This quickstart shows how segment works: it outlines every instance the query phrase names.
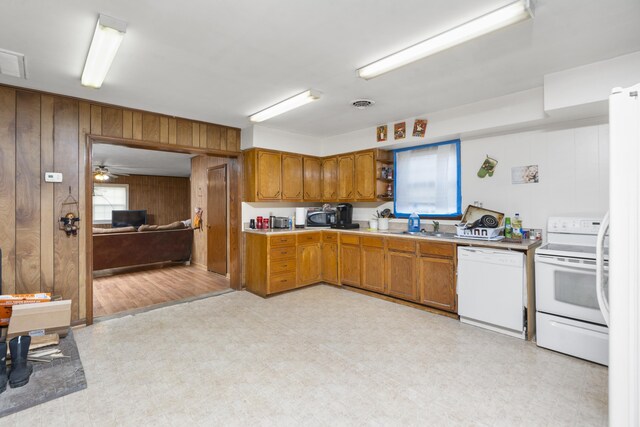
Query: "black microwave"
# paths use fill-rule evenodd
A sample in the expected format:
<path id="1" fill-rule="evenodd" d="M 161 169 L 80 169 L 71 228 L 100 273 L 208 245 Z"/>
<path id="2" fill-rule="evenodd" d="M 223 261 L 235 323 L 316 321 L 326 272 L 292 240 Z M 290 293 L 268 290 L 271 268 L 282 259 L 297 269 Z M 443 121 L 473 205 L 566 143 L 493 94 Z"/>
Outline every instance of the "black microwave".
<path id="1" fill-rule="evenodd" d="M 306 227 L 328 227 L 336 223 L 336 215 L 335 211 L 327 211 L 329 212 L 321 211 L 307 211 Z"/>

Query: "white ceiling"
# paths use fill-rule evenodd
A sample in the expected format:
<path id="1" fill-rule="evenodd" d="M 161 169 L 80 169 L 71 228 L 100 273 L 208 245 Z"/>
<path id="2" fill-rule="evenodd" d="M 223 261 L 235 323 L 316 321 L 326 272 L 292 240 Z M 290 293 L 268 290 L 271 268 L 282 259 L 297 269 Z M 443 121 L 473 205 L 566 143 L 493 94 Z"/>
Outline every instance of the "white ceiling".
<path id="1" fill-rule="evenodd" d="M 320 137 L 326 137 L 540 86 L 545 74 L 637 51 L 640 46 L 640 0 L 537 0 L 535 19 L 503 29 L 369 81 L 357 78 L 354 70 L 373 61 L 510 2 L 506 0 L 411 0 L 395 1 L 373 0 L 230 0 L 181 2 L 166 0 L 7 0 L 0 2 L 0 47 L 26 54 L 28 81 L 0 75 L 0 82 L 242 128 L 250 125 L 247 116 L 283 99 L 312 87 L 324 93 L 321 100 L 265 122 L 268 127 Z M 81 87 L 80 76 L 99 12 L 127 21 L 127 34 L 103 87 L 98 90 Z M 349 102 L 362 96 L 376 101 L 375 107 L 362 111 L 353 109 Z"/>
<path id="2" fill-rule="evenodd" d="M 94 170 L 97 166 L 104 166 L 112 173 L 117 174 L 122 173 L 126 174 L 147 175 L 164 176 L 187 177 L 191 176 L 191 158 L 195 156 L 194 154 L 188 154 L 150 150 L 131 148 L 124 146 L 108 144 L 101 144 L 97 143 L 92 145 L 92 162 Z"/>

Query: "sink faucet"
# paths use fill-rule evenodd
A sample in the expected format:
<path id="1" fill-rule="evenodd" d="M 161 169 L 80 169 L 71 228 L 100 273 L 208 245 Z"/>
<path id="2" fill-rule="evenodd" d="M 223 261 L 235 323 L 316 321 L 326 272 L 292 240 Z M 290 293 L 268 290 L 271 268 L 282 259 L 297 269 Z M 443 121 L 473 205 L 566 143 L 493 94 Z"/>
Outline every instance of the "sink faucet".
<path id="1" fill-rule="evenodd" d="M 439 231 L 439 229 L 440 225 L 438 221 L 433 221 L 433 223 L 434 233 L 438 233 Z"/>

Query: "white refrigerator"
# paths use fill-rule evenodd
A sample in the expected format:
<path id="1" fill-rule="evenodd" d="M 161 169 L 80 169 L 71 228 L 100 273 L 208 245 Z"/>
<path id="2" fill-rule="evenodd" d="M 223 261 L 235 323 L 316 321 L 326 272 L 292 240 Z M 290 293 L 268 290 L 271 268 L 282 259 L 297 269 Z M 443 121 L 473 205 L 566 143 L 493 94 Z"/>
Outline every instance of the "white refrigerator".
<path id="1" fill-rule="evenodd" d="M 640 84 L 625 89 L 615 88 L 610 97 L 610 168 L 609 289 L 609 295 L 598 294 L 601 308 L 609 326 L 609 425 L 614 426 L 640 426 L 640 420 L 640 207 L 640 101 L 639 96 L 640 88 Z M 602 237 L 607 228 L 603 222 Z"/>

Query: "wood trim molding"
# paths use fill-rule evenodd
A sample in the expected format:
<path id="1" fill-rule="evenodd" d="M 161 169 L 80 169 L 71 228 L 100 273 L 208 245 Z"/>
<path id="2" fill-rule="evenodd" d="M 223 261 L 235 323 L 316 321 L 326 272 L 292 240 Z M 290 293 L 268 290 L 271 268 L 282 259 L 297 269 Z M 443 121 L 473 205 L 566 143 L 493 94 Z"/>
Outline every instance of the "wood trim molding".
<path id="1" fill-rule="evenodd" d="M 183 145 L 176 145 L 160 144 L 156 142 L 132 139 L 128 138 L 107 137 L 93 134 L 89 134 L 88 137 L 91 138 L 94 143 L 103 143 L 127 146 L 131 148 L 138 148 L 159 151 L 183 153 L 191 154 L 210 155 L 221 157 L 237 158 L 240 154 L 240 152 L 195 147 Z"/>

